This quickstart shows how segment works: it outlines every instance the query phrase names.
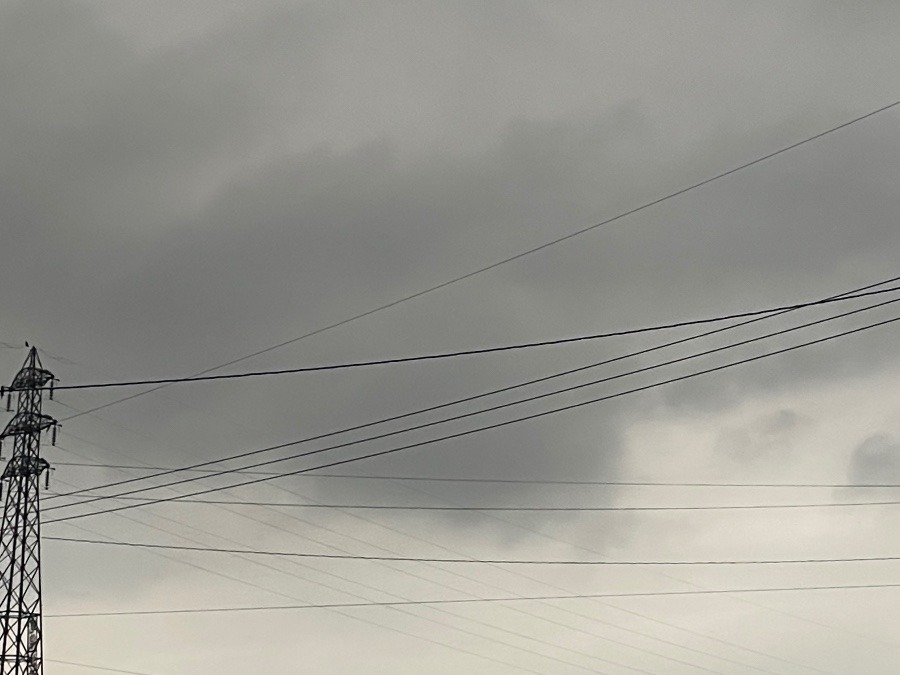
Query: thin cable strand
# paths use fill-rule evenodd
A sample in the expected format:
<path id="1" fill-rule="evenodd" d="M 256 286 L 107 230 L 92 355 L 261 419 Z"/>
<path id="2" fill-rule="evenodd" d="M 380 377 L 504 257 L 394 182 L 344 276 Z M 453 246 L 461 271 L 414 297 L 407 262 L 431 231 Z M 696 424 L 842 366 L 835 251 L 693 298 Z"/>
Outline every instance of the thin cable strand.
<path id="1" fill-rule="evenodd" d="M 827 298 L 777 307 L 659 325 L 540 341 L 411 356 L 270 370 L 210 375 L 134 380 L 47 386 L 42 390 L 78 390 L 215 381 L 360 368 L 457 358 L 553 346 L 664 331 L 786 312 L 899 291 L 899 286 L 856 294 Z"/>
<path id="2" fill-rule="evenodd" d="M 856 507 L 900 505 L 900 501 L 831 502 L 819 503 L 718 505 L 632 506 L 464 506 L 347 504 L 280 502 L 223 500 L 207 500 L 175 497 L 171 502 L 184 504 L 229 505 L 284 508 L 319 509 L 421 511 L 482 512 L 649 512 L 788 509 L 828 508 L 833 507 Z M 129 501 L 151 501 L 155 498 L 127 496 L 117 497 L 113 495 L 94 495 L 102 499 L 117 499 Z"/>
<path id="3" fill-rule="evenodd" d="M 287 477 L 391 454 L 407 450 L 467 436 L 487 430 L 505 427 L 513 424 L 591 405 L 724 370 L 837 339 L 900 321 L 900 316 L 789 347 L 762 354 L 635 388 L 521 417 L 443 436 L 435 439 L 405 445 L 283 473 L 279 477 Z M 169 501 L 174 498 L 160 498 L 155 501 L 124 505 L 108 509 L 62 517 L 45 521 L 47 524 L 136 508 Z M 194 497 L 268 481 L 277 477 L 267 476 L 226 486 L 217 487 L 186 494 L 180 497 Z M 307 456 L 326 451 L 328 448 L 303 453 Z"/>
<path id="4" fill-rule="evenodd" d="M 542 377 L 439 404 L 349 427 L 236 454 L 228 457 L 205 461 L 177 469 L 168 470 L 154 475 L 136 477 L 94 487 L 94 489 L 102 489 L 161 477 L 182 471 L 206 467 L 228 461 L 245 458 L 331 437 L 427 413 L 550 380 L 628 359 L 738 328 L 789 313 L 794 310 L 785 311 L 746 320 L 730 326 L 719 328 L 622 355 L 583 366 L 554 373 Z M 900 280 L 898 276 L 850 290 L 830 297 L 840 297 L 869 290 Z M 75 491 L 60 496 L 70 496 L 79 493 Z"/>
<path id="5" fill-rule="evenodd" d="M 353 446 L 443 424 L 468 418 L 584 388 L 687 361 L 799 330 L 899 302 L 898 298 L 822 319 L 712 349 L 608 377 L 493 406 L 488 408 L 465 413 L 374 436 L 338 444 L 318 449 L 261 462 L 240 468 L 251 469 Z M 46 511 L 92 503 L 104 499 L 95 497 L 72 503 L 53 506 Z M 209 476 L 194 476 L 167 483 L 162 486 L 166 487 L 194 482 Z M 154 490 L 161 486 L 148 486 L 120 493 L 114 496 L 124 496 Z M 238 468 L 220 470 L 210 476 L 223 476 L 234 473 Z M 543 416 L 545 412 L 516 419 L 519 421 Z M 301 443 L 303 439 L 282 445 L 295 445 Z M 266 480 L 263 478 L 240 485 Z M 59 496 L 74 496 L 77 492 Z M 496 427 L 496 425 L 482 428 L 482 430 Z M 503 426 L 514 422 L 506 422 L 498 426 Z M 425 444 L 436 441 L 426 441 L 421 444 Z M 103 489 L 103 485 L 96 489 Z"/>
<path id="6" fill-rule="evenodd" d="M 532 601 L 556 601 L 607 598 L 635 598 L 757 593 L 799 592 L 842 590 L 855 590 L 900 588 L 900 583 L 886 583 L 884 584 L 862 584 L 801 586 L 758 588 L 699 589 L 679 591 L 623 592 L 562 595 L 496 597 L 471 599 L 442 599 L 399 602 L 347 603 L 330 603 L 294 605 L 238 607 L 197 608 L 68 613 L 44 614 L 45 618 L 74 618 L 184 614 L 321 609 L 344 608 L 385 607 L 397 605 L 429 605 Z"/>
<path id="7" fill-rule="evenodd" d="M 510 565 L 585 566 L 720 566 L 817 564 L 879 562 L 900 561 L 900 556 L 866 556 L 860 557 L 735 560 L 688 560 L 666 561 L 628 560 L 550 560 L 416 557 L 295 552 L 254 549 L 236 549 L 200 546 L 190 546 L 141 542 L 87 539 L 52 536 L 47 536 L 43 539 L 62 542 L 149 549 L 155 549 L 210 553 L 237 554 L 272 557 L 301 558 L 336 560 L 398 562 L 455 564 Z"/>
<path id="8" fill-rule="evenodd" d="M 395 475 L 376 475 L 317 473 L 305 477 L 312 478 L 349 479 L 393 481 L 434 482 L 503 484 L 517 484 L 591 486 L 675 487 L 724 488 L 842 488 L 848 489 L 863 488 L 900 488 L 900 484 L 894 483 L 868 484 L 834 483 L 744 483 L 698 482 L 630 481 L 606 481 L 486 478 Z M 172 467 L 108 464 L 81 462 L 59 462 L 54 462 L 54 466 L 68 466 L 103 469 L 123 469 L 168 472 L 178 470 L 210 473 L 219 473 L 214 469 L 180 469 Z M 279 476 L 279 472 L 240 470 L 234 474 Z M 73 493 L 49 493 L 53 496 L 67 496 Z M 61 449 L 66 450 L 63 446 L 57 445 Z M 84 488 L 88 490 L 97 488 Z"/>
<path id="9" fill-rule="evenodd" d="M 200 376 L 272 351 L 356 321 L 445 288 L 563 242 L 630 216 L 766 161 L 894 108 L 900 104 L 898 100 L 829 128 L 823 131 L 746 162 L 735 167 L 650 201 L 606 219 L 485 266 L 339 321 L 327 325 L 295 337 L 206 369 L 195 374 Z M 170 385 L 165 384 L 105 403 L 61 420 L 66 421 L 157 391 Z"/>
<path id="10" fill-rule="evenodd" d="M 77 667 L 90 670 L 94 670 L 129 675 L 150 675 L 149 673 L 108 667 L 70 661 L 65 660 L 44 658 L 43 661 L 51 663 L 56 663 L 61 665 L 65 665 Z"/>

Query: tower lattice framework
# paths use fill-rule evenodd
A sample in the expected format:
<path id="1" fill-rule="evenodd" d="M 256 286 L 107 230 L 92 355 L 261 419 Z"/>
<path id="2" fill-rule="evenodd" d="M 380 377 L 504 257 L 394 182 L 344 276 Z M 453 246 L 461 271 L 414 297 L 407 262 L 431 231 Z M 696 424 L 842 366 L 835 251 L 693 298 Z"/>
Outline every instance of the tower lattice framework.
<path id="1" fill-rule="evenodd" d="M 0 443 L 9 438 L 13 439 L 12 454 L 0 478 L 0 487 L 5 497 L 3 518 L 0 524 L 0 571 L 2 575 L 2 595 L 0 599 L 0 675 L 43 675 L 42 616 L 40 548 L 40 513 L 39 484 L 42 473 L 49 480 L 50 464 L 40 456 L 41 433 L 51 429 L 54 437 L 58 423 L 51 417 L 42 413 L 42 400 L 45 387 L 54 381 L 54 375 L 43 368 L 35 348 L 31 348 L 24 364 L 9 387 L 0 389 L 0 396 L 7 395 L 7 411 L 16 400 L 15 414 L 0 434 Z"/>

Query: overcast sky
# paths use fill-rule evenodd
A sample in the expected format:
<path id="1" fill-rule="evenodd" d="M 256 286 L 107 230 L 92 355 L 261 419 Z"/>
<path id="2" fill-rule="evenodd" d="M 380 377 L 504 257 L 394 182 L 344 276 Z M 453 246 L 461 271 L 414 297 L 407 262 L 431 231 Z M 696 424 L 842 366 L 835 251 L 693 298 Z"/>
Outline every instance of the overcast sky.
<path id="1" fill-rule="evenodd" d="M 0 0 L 0 381 L 10 381 L 32 343 L 64 384 L 189 375 L 266 349 L 527 251 L 900 99 L 900 5 L 893 2 L 525 2 L 373 2 Z M 227 367 L 230 372 L 378 359 L 566 337 L 720 315 L 827 297 L 899 276 L 900 108 L 894 108 L 676 198 L 434 292 Z M 100 672 L 71 662 L 154 675 L 269 673 L 499 674 L 896 673 L 900 662 L 900 589 L 890 588 L 545 602 L 45 619 L 47 674 Z M 678 383 L 333 469 L 361 475 L 631 482 L 900 483 L 900 371 L 897 323 Z M 380 511 L 170 503 L 44 525 L 45 536 L 336 554 L 560 560 L 742 560 L 900 555 L 897 505 L 754 510 L 559 513 Z M 900 583 L 900 562 L 698 567 L 525 567 L 267 558 L 46 541 L 43 547 L 44 614 L 458 598 Z M 354 426 L 595 363 L 700 332 L 694 329 L 435 362 L 168 387 L 64 422 L 57 448 L 44 447 L 56 493 L 123 480 L 147 471 L 77 466 L 82 463 L 178 467 Z M 216 493 L 221 500 L 448 506 L 688 506 L 891 501 L 897 489 L 644 487 L 366 480 L 302 475 Z M 268 470 L 295 471 L 621 392 L 900 316 L 894 304 L 771 339 L 509 408 L 275 465 Z M 795 313 L 426 415 L 256 457 L 274 459 L 616 375 L 897 297 L 889 295 Z M 61 391 L 45 410 L 60 420 L 141 390 Z M 238 482 L 232 475 L 145 493 L 154 497 Z M 46 513 L 45 520 L 123 501 Z"/>

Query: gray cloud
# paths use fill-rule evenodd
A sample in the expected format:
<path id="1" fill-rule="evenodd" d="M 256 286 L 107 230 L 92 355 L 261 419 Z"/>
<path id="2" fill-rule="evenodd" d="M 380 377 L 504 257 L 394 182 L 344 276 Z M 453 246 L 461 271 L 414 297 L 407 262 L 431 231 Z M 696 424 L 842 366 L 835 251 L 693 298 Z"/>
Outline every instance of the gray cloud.
<path id="1" fill-rule="evenodd" d="M 852 484 L 893 483 L 900 481 L 900 443 L 892 436 L 885 434 L 876 434 L 866 439 L 853 451 L 848 468 L 848 478 Z"/>
<path id="2" fill-rule="evenodd" d="M 672 3 L 256 3 L 162 2 L 143 7 L 97 1 L 77 3 L 0 2 L 0 279 L 3 343 L 36 342 L 65 383 L 194 372 L 320 327 L 589 225 L 885 103 L 897 89 L 897 3 L 861 3 L 851 9 L 818 3 Z M 635 326 L 772 305 L 839 292 L 896 274 L 897 113 L 889 113 L 620 222 L 399 307 L 242 364 L 263 368 L 419 353 Z M 865 481 L 894 471 L 894 419 L 884 411 L 897 367 L 892 328 L 881 330 L 661 390 L 347 467 L 361 472 L 604 480 L 786 480 Z M 321 550 L 333 544 L 359 553 L 380 545 L 403 554 L 439 545 L 465 554 L 575 557 L 676 557 L 815 554 L 897 538 L 879 515 L 613 515 L 593 517 L 396 514 L 365 521 L 334 512 L 294 517 L 257 509 L 251 518 L 173 505 L 134 513 L 163 532 L 111 517 L 83 522 L 109 536 Z M 655 342 L 647 337 L 443 363 L 172 389 L 67 422 L 60 445 L 96 462 L 178 465 L 340 428 L 612 357 Z M 324 584 L 376 599 L 390 591 L 430 598 L 449 589 L 384 567 L 309 566 L 176 556 L 183 563 L 48 544 L 47 597 L 74 609 L 349 599 Z M 270 648 L 312 634 L 308 657 L 323 672 L 361 672 L 345 638 L 377 647 L 390 673 L 485 671 L 486 662 L 336 615 L 194 622 L 139 631 L 121 622 L 56 631 L 55 646 L 82 655 L 97 633 L 111 644 L 110 665 L 159 672 L 296 671 L 294 654 Z M 892 672 L 883 648 L 860 648 L 857 637 L 800 630 L 794 620 L 723 600 L 697 613 L 685 605 L 647 603 L 648 614 L 837 672 Z M 279 485 L 319 501 L 553 504 L 716 503 L 732 495 L 544 486 L 404 485 L 297 478 Z M 576 591 L 682 585 L 641 572 L 534 573 L 535 582 L 490 568 L 465 574 L 422 568 L 415 572 L 479 594 L 550 592 L 541 580 Z M 860 325 L 863 316 L 752 347 L 524 406 L 527 413 L 614 392 Z M 372 620 L 509 660 L 489 672 L 561 672 L 561 664 L 390 611 Z M 470 616 L 581 648 L 571 633 L 503 608 L 480 608 Z M 790 572 L 746 572 L 729 576 L 699 571 L 689 580 L 713 586 L 791 583 Z M 838 623 L 854 604 L 820 598 L 794 601 L 791 611 Z M 123 473 L 60 466 L 60 488 L 122 479 Z M 680 672 L 677 665 L 620 647 L 602 653 L 652 672 Z M 877 599 L 853 620 L 856 632 L 883 632 L 890 609 Z M 559 381 L 573 384 L 657 362 L 647 356 Z M 848 466 L 836 419 L 844 414 L 857 439 L 883 429 L 856 449 Z M 823 583 L 891 580 L 869 569 L 821 573 Z M 67 392 L 59 401 L 83 409 L 110 399 L 115 392 Z M 528 609 L 590 631 L 609 630 L 560 610 Z M 731 333 L 729 340 L 790 325 L 800 314 Z M 251 668 L 223 642 L 258 645 Z M 510 639 L 460 619 L 417 610 L 458 627 Z M 244 497 L 291 498 L 272 486 L 237 492 Z M 4 348 L 0 365 L 13 374 L 22 354 Z M 169 655 L 153 654 L 162 636 L 176 632 Z M 657 355 L 676 358 L 702 346 L 695 343 Z M 449 433 L 473 427 L 478 418 L 441 427 Z M 63 450 L 46 450 L 53 461 L 79 459 Z M 435 436 L 432 429 L 404 436 L 409 442 Z M 372 451 L 393 447 L 387 439 L 364 446 Z M 623 620 L 590 605 L 591 616 Z M 714 660 L 717 672 L 746 672 Z"/>

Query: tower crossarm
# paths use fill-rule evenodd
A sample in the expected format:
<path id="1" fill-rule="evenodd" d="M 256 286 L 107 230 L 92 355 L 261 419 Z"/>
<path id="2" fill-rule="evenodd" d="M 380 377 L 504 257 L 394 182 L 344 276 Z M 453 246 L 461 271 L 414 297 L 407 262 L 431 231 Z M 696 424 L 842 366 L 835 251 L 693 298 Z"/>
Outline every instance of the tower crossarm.
<path id="1" fill-rule="evenodd" d="M 0 478 L 7 479 L 18 477 L 39 476 L 43 473 L 51 468 L 49 462 L 44 459 L 39 457 L 23 456 L 15 456 L 9 461 Z"/>
<path id="2" fill-rule="evenodd" d="M 36 412 L 27 410 L 17 412 L 13 418 L 9 421 L 4 429 L 0 434 L 0 439 L 14 436 L 38 433 L 57 425 L 56 420 L 50 416 Z"/>
<path id="3" fill-rule="evenodd" d="M 49 371 L 38 366 L 26 367 L 20 370 L 14 378 L 10 386 L 4 388 L 1 393 L 22 391 L 38 389 L 42 388 L 55 379 L 53 374 Z"/>

